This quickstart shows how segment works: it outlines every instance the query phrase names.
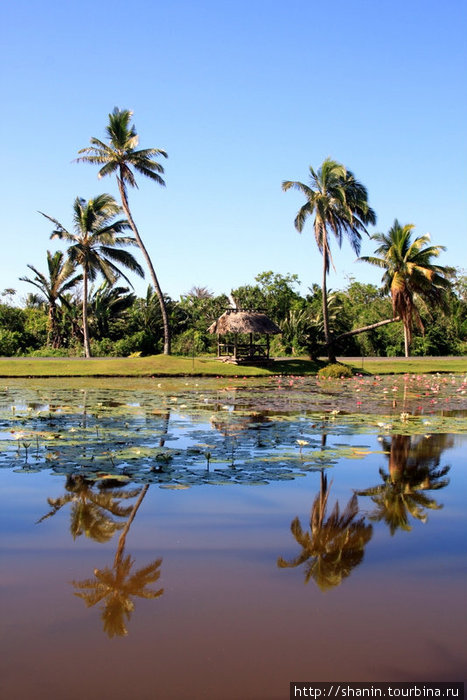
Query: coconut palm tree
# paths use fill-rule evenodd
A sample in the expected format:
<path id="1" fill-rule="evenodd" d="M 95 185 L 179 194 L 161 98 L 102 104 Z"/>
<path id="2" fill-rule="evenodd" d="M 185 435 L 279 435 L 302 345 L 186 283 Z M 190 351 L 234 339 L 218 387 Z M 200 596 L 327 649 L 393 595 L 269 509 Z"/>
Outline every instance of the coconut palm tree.
<path id="1" fill-rule="evenodd" d="M 382 279 L 385 291 L 391 294 L 394 316 L 399 316 L 403 323 L 404 333 L 405 357 L 409 356 L 414 321 L 419 326 L 420 330 L 424 329 L 418 306 L 422 303 L 425 307 L 434 306 L 443 307 L 445 300 L 445 292 L 450 288 L 451 284 L 448 278 L 454 274 L 454 268 L 440 266 L 433 263 L 433 258 L 437 258 L 445 248 L 444 246 L 431 246 L 429 233 L 412 240 L 413 224 L 402 225 L 396 220 L 387 234 L 377 233 L 370 237 L 380 244 L 375 251 L 376 256 L 364 256 L 358 259 L 385 269 Z"/>
<path id="2" fill-rule="evenodd" d="M 139 138 L 135 128 L 131 121 L 134 112 L 116 107 L 109 116 L 109 120 L 106 130 L 108 144 L 94 137 L 90 139 L 91 146 L 79 150 L 80 157 L 76 161 L 100 165 L 99 178 L 116 173 L 119 191 L 123 208 L 137 243 L 143 255 L 150 273 L 153 286 L 157 295 L 161 310 L 164 330 L 164 354 L 170 354 L 171 342 L 168 315 L 165 302 L 152 262 L 135 223 L 130 210 L 128 198 L 128 187 L 137 187 L 134 171 L 154 181 L 161 186 L 166 186 L 162 176 L 164 170 L 162 165 L 155 159 L 160 156 L 167 158 L 167 153 L 163 150 L 154 148 L 142 149 L 137 150 Z"/>
<path id="3" fill-rule="evenodd" d="M 335 362 L 335 355 L 332 345 L 329 324 L 327 286 L 327 277 L 331 263 L 333 266 L 330 244 L 330 233 L 335 236 L 340 248 L 345 234 L 348 238 L 351 246 L 358 256 L 360 252 L 361 232 L 367 233 L 366 225 L 376 223 L 376 215 L 368 203 L 368 195 L 366 189 L 345 166 L 327 157 L 316 172 L 310 165 L 310 185 L 295 181 L 284 181 L 281 188 L 286 191 L 293 187 L 303 193 L 307 201 L 299 210 L 294 222 L 295 228 L 301 233 L 308 217 L 314 215 L 314 231 L 317 246 L 323 257 L 322 292 L 324 335 L 330 361 Z"/>
<path id="4" fill-rule="evenodd" d="M 130 284 L 128 279 L 118 266 L 122 266 L 144 277 L 142 268 L 131 253 L 120 249 L 122 246 L 136 245 L 135 238 L 119 235 L 130 227 L 125 219 L 114 220 L 122 210 L 111 195 L 102 194 L 89 201 L 76 197 L 73 207 L 73 223 L 74 233 L 70 233 L 61 223 L 47 214 L 42 214 L 56 225 L 56 229 L 51 233 L 51 238 L 57 238 L 69 242 L 68 259 L 72 265 L 82 267 L 83 288 L 82 307 L 84 346 L 86 359 L 91 357 L 88 323 L 88 283 L 95 280 L 99 272 L 112 285 L 120 275 Z"/>
<path id="5" fill-rule="evenodd" d="M 279 556 L 277 563 L 279 568 L 293 568 L 306 563 L 305 572 L 305 582 L 306 584 L 312 577 L 323 592 L 340 584 L 363 559 L 364 549 L 372 536 L 373 528 L 365 523 L 364 517 L 358 517 L 358 502 L 355 493 L 341 514 L 337 501 L 330 515 L 326 519 L 327 505 L 331 484 L 328 487 L 327 476 L 321 471 L 320 491 L 313 502 L 310 518 L 310 532 L 304 531 L 298 517 L 292 521 L 291 532 L 302 550 L 293 561 L 288 562 Z"/>
<path id="6" fill-rule="evenodd" d="M 62 343 L 62 335 L 59 328 L 57 302 L 60 301 L 62 305 L 67 306 L 69 302 L 67 300 L 66 293 L 77 285 L 82 279 L 82 274 L 75 275 L 75 268 L 71 262 L 66 259 L 63 252 L 58 251 L 53 254 L 47 250 L 47 259 L 48 275 L 41 273 L 32 265 L 26 266 L 33 271 L 36 276 L 32 279 L 24 276 L 19 279 L 33 285 L 39 289 L 48 306 L 48 325 L 47 344 L 55 348 L 61 347 Z"/>

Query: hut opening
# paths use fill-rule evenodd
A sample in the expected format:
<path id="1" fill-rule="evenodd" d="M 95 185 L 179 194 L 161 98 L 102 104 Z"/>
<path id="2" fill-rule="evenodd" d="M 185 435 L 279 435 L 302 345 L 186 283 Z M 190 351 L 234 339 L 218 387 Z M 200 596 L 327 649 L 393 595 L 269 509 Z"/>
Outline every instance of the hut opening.
<path id="1" fill-rule="evenodd" d="M 270 336 L 281 333 L 280 328 L 261 310 L 238 309 L 229 308 L 207 330 L 211 333 L 217 333 L 218 344 L 218 352 L 217 356 L 219 360 L 236 364 L 262 364 L 270 362 Z"/>

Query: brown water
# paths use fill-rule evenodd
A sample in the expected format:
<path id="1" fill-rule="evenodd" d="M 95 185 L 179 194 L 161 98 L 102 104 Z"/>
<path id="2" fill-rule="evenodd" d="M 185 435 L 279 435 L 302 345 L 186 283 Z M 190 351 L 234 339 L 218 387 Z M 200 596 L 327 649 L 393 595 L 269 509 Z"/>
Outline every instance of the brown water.
<path id="1" fill-rule="evenodd" d="M 97 416 L 100 428 L 89 433 L 105 454 L 98 471 L 71 462 L 72 443 L 51 453 L 52 437 L 43 445 L 26 434 L 1 453 L 1 578 L 2 623 L 0 664 L 1 696 L 9 700 L 53 698 L 224 699 L 288 699 L 289 681 L 457 681 L 465 679 L 466 599 L 466 435 L 461 434 L 401 432 L 342 420 L 317 422 L 300 412 L 269 415 L 266 424 L 256 416 L 254 424 L 223 421 L 222 427 L 188 407 L 166 414 L 131 413 L 127 430 L 138 436 L 148 429 L 158 450 L 168 450 L 174 468 L 169 479 L 164 462 L 155 461 L 156 471 L 148 472 L 144 464 L 128 478 L 116 452 L 109 463 L 106 429 L 121 415 Z M 61 394 L 62 406 L 47 429 L 69 431 L 71 423 L 81 429 L 83 413 Z M 4 398 L 8 411 L 15 400 L 14 417 L 5 415 L 18 433 L 17 415 L 26 415 L 29 393 L 19 402 L 21 385 Z M 260 465 L 260 478 L 253 478 L 254 464 L 266 450 L 268 459 Z M 436 415 L 423 415 L 425 430 L 436 424 Z M 184 459 L 190 468 L 191 478 L 180 476 Z M 22 432 L 38 428 L 22 421 Z M 278 463 L 272 461 L 275 450 L 283 456 Z M 47 401 L 47 389 L 41 386 L 41 400 Z M 133 403 L 144 404 L 144 390 Z"/>

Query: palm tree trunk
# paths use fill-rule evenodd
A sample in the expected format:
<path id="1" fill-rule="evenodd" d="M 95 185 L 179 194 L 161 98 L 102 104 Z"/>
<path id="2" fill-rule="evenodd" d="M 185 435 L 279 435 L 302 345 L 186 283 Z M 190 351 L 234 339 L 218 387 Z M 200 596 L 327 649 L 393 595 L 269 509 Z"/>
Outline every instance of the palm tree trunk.
<path id="1" fill-rule="evenodd" d="M 336 359 L 334 351 L 330 340 L 328 308 L 327 299 L 327 252 L 325 248 L 323 251 L 323 269 L 322 292 L 322 304 L 323 318 L 325 342 L 328 353 L 328 358 L 330 363 L 335 363 Z"/>
<path id="2" fill-rule="evenodd" d="M 142 502 L 149 488 L 150 484 L 146 484 L 141 490 L 138 498 L 133 507 L 125 526 L 120 535 L 116 552 L 114 560 L 114 565 L 115 567 L 122 558 L 127 536 L 131 525 Z"/>
<path id="3" fill-rule="evenodd" d="M 90 358 L 91 354 L 89 337 L 88 320 L 87 312 L 88 294 L 88 276 L 87 271 L 85 267 L 83 267 L 83 292 L 82 309 L 83 331 L 84 349 L 86 358 Z"/>
<path id="4" fill-rule="evenodd" d="M 163 323 L 164 333 L 164 355 L 171 355 L 171 339 L 167 311 L 164 298 L 154 269 L 149 255 L 140 236 L 137 228 L 130 211 L 128 200 L 123 183 L 123 179 L 117 177 L 119 190 L 124 211 L 136 240 L 149 269 L 151 278 L 160 306 Z"/>
<path id="5" fill-rule="evenodd" d="M 404 337 L 405 357 L 408 358 L 409 356 L 409 331 L 408 327 L 406 323 L 404 323 Z"/>
<path id="6" fill-rule="evenodd" d="M 377 328 L 391 323 L 400 321 L 401 320 L 399 316 L 394 317 L 394 318 L 381 321 L 350 331 L 343 333 L 338 336 L 334 337 L 334 342 L 336 342 L 343 338 L 348 337 L 372 330 Z"/>
<path id="7" fill-rule="evenodd" d="M 57 339 L 56 320 L 56 311 L 55 302 L 49 301 L 48 319 L 47 330 L 47 345 L 55 348 L 60 346 L 56 344 Z"/>

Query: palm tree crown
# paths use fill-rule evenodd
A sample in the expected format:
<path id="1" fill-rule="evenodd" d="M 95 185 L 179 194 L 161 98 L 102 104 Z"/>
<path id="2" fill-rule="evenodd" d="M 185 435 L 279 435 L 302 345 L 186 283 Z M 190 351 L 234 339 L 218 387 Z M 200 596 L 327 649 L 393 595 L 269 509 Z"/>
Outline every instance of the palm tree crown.
<path id="1" fill-rule="evenodd" d="M 82 275 L 75 275 L 75 269 L 72 263 L 66 259 L 63 252 L 57 251 L 53 254 L 47 250 L 47 261 L 48 275 L 45 275 L 39 271 L 32 265 L 26 266 L 33 271 L 36 276 L 32 279 L 25 277 L 21 277 L 20 280 L 30 283 L 40 290 L 48 305 L 48 335 L 47 342 L 53 347 L 57 348 L 61 346 L 62 338 L 60 332 L 57 316 L 57 300 L 66 306 L 70 305 L 64 294 L 75 286 L 82 279 Z"/>
<path id="2" fill-rule="evenodd" d="M 167 157 L 167 153 L 161 149 L 151 148 L 137 150 L 139 139 L 135 126 L 131 124 L 133 113 L 129 110 L 121 110 L 116 107 L 109 116 L 109 122 L 106 128 L 108 144 L 94 137 L 90 139 L 91 146 L 81 149 L 78 154 L 85 154 L 76 161 L 101 165 L 98 175 L 99 178 L 116 173 L 126 190 L 127 184 L 131 187 L 138 187 L 132 168 L 141 174 L 155 181 L 161 186 L 165 186 L 165 182 L 161 176 L 164 172 L 163 166 L 154 159 L 159 156 Z"/>
<path id="3" fill-rule="evenodd" d="M 138 187 L 134 171 L 154 181 L 160 185 L 166 186 L 162 176 L 164 172 L 163 166 L 155 159 L 161 156 L 167 159 L 167 154 L 164 150 L 155 148 L 137 149 L 139 138 L 134 125 L 131 125 L 132 111 L 115 107 L 113 112 L 109 114 L 109 121 L 106 128 L 107 144 L 93 136 L 90 140 L 91 145 L 80 150 L 77 162 L 83 162 L 100 165 L 99 178 L 115 174 L 124 211 L 135 238 L 148 267 L 154 288 L 160 304 L 164 331 L 164 354 L 170 354 L 170 331 L 165 301 L 150 257 L 131 214 L 128 198 L 128 187 Z"/>
<path id="4" fill-rule="evenodd" d="M 58 238 L 69 242 L 68 259 L 75 266 L 81 266 L 83 270 L 83 328 L 86 358 L 90 356 L 87 316 L 88 282 L 95 280 L 99 272 L 112 285 L 120 275 L 131 284 L 120 268 L 120 265 L 144 277 L 142 268 L 131 253 L 120 248 L 124 246 L 136 244 L 134 239 L 120 234 L 129 228 L 128 222 L 124 219 L 115 220 L 116 215 L 122 210 L 109 194 L 102 194 L 89 201 L 76 197 L 73 207 L 73 233 L 69 232 L 61 223 L 47 214 L 42 214 L 56 225 L 56 229 L 51 233 L 51 238 Z"/>
<path id="5" fill-rule="evenodd" d="M 446 292 L 451 286 L 449 278 L 454 272 L 454 268 L 438 266 L 432 259 L 438 257 L 445 247 L 429 245 L 431 236 L 428 234 L 412 239 L 413 224 L 402 225 L 396 220 L 387 234 L 377 233 L 370 237 L 379 243 L 374 256 L 364 256 L 359 259 L 384 269 L 382 280 L 385 292 L 391 293 L 394 315 L 400 316 L 404 325 L 405 353 L 408 357 L 414 320 L 422 331 L 423 327 L 418 307 L 419 301 L 428 306 L 443 306 Z"/>
<path id="6" fill-rule="evenodd" d="M 352 172 L 336 161 L 327 158 L 316 172 L 310 165 L 310 185 L 295 181 L 284 181 L 281 187 L 285 191 L 293 187 L 305 195 L 306 201 L 297 213 L 294 223 L 296 229 L 301 233 L 308 217 L 314 215 L 314 231 L 317 246 L 323 257 L 323 310 L 325 341 L 328 347 L 330 361 L 335 359 L 330 343 L 329 323 L 327 305 L 326 277 L 332 262 L 329 235 L 332 231 L 341 247 L 344 235 L 348 237 L 350 244 L 358 256 L 360 249 L 362 231 L 367 233 L 366 225 L 376 223 L 376 215 L 368 203 L 368 194 L 366 188 L 357 180 Z"/>

